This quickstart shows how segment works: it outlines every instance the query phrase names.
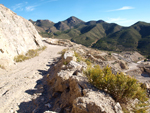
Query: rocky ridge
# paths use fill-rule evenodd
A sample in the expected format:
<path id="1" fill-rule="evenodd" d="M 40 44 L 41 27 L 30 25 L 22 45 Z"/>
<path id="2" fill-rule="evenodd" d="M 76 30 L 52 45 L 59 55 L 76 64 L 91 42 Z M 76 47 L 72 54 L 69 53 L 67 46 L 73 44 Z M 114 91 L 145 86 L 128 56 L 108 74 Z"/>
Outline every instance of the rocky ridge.
<path id="1" fill-rule="evenodd" d="M 122 113 L 122 109 L 119 103 L 117 103 L 113 100 L 111 96 L 103 92 L 98 90 L 88 83 L 87 78 L 83 75 L 83 70 L 86 69 L 87 65 L 83 60 L 79 61 L 78 57 L 74 57 L 76 56 L 75 53 L 79 54 L 83 57 L 90 60 L 93 64 L 99 64 L 102 68 L 108 65 L 112 67 L 112 71 L 115 75 L 118 72 L 124 72 L 124 74 L 128 74 L 128 73 L 135 77 L 141 82 L 145 83 L 148 90 L 149 88 L 150 80 L 147 75 L 147 77 L 146 78 L 142 77 L 143 69 L 139 68 L 137 63 L 134 63 L 137 65 L 132 66 L 134 61 L 138 59 L 136 57 L 141 57 L 141 59 L 145 57 L 136 52 L 129 54 L 129 52 L 125 52 L 121 54 L 113 53 L 106 52 L 92 49 L 78 44 L 76 44 L 68 40 L 52 39 L 49 38 L 44 41 L 50 44 L 59 45 L 69 47 L 69 49 L 65 52 L 63 57 L 55 64 L 53 68 L 51 68 L 49 74 L 48 74 L 46 79 L 48 84 L 49 90 L 48 92 L 49 96 L 49 103 L 50 107 L 49 110 L 52 111 L 68 113 L 86 113 L 90 112 L 91 113 L 99 112 L 114 113 L 112 112 L 118 113 Z M 136 56 L 134 60 L 133 58 L 134 54 Z M 131 56 L 130 63 L 129 61 L 129 57 Z M 131 110 L 130 106 L 129 109 Z"/>
<path id="2" fill-rule="evenodd" d="M 28 50 L 32 49 L 36 49 L 43 46 L 42 39 L 41 37 L 36 30 L 33 24 L 27 20 L 19 16 L 13 12 L 12 11 L 1 4 L 0 5 L 0 61 L 1 65 L 6 66 L 11 65 L 13 62 L 14 57 L 21 54 L 25 54 Z"/>
<path id="3" fill-rule="evenodd" d="M 99 113 L 103 112 L 108 113 L 123 113 L 120 104 L 115 102 L 109 95 L 104 93 L 104 92 L 99 91 L 90 84 L 85 76 L 83 76 L 82 70 L 87 67 L 86 63 L 80 62 L 76 62 L 76 58 L 73 51 L 67 50 L 69 51 L 66 51 L 63 57 L 56 63 L 47 76 L 47 79 L 49 87 L 50 100 L 50 106 L 51 104 L 50 110 L 53 111 L 67 113 Z"/>

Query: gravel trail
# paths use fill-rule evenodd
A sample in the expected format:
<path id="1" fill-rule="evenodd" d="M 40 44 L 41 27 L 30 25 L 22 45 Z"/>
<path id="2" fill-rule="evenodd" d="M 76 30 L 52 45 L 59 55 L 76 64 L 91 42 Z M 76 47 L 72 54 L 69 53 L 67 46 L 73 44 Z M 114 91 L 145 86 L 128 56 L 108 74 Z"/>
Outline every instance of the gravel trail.
<path id="1" fill-rule="evenodd" d="M 17 110 L 21 109 L 19 107 L 22 102 L 25 102 L 32 101 L 32 100 L 40 95 L 40 93 L 35 95 L 31 95 L 29 91 L 32 90 L 32 91 L 36 90 L 35 86 L 37 85 L 37 81 L 40 79 L 42 79 L 44 74 L 46 74 L 46 73 L 50 67 L 50 65 L 54 62 L 53 59 L 60 56 L 61 55 L 57 53 L 61 51 L 62 51 L 65 47 L 53 45 L 49 45 L 45 43 L 45 44 L 47 47 L 44 51 L 39 54 L 39 56 L 33 58 L 16 64 L 9 69 L 4 70 L 0 69 L 0 113 L 17 113 Z"/>

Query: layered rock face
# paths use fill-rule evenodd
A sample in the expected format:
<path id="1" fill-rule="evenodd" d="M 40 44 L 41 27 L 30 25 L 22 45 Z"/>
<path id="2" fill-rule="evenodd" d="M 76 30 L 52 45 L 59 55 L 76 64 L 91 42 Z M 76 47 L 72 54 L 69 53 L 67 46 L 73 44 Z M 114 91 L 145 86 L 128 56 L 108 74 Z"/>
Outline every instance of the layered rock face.
<path id="1" fill-rule="evenodd" d="M 39 47 L 43 46 L 43 44 L 40 36 L 36 30 L 32 23 L 25 19 L 19 16 L 13 12 L 12 11 L 1 4 L 0 5 L 0 61 L 1 65 L 7 65 L 12 64 L 14 57 L 20 54 L 25 54 L 28 50 L 32 49 L 36 49 Z"/>

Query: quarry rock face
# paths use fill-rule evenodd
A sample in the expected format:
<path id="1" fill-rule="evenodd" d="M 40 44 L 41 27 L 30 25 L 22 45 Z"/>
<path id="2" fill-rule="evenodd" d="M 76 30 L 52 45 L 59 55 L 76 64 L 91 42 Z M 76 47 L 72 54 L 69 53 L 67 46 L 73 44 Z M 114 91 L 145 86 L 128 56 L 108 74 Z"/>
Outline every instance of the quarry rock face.
<path id="1" fill-rule="evenodd" d="M 0 5 L 0 59 L 1 65 L 10 65 L 13 61 L 14 57 L 20 54 L 25 54 L 28 50 L 33 49 L 37 49 L 38 47 L 42 47 L 43 45 L 41 38 L 41 37 L 36 30 L 32 23 L 25 19 L 19 16 L 13 12 L 12 11 L 1 4 Z"/>

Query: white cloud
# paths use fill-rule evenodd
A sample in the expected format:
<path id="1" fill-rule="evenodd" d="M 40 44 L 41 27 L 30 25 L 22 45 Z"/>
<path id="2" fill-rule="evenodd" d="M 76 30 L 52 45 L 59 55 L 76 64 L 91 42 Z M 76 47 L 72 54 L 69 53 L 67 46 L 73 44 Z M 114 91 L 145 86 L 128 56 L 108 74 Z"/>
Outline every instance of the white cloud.
<path id="1" fill-rule="evenodd" d="M 123 7 L 115 10 L 123 10 L 134 9 L 134 7 L 129 6 L 125 6 Z"/>
<path id="2" fill-rule="evenodd" d="M 43 0 L 40 1 L 44 1 L 42 2 L 41 3 L 34 5 L 25 7 L 26 11 L 31 11 L 35 10 L 36 7 L 40 6 L 49 2 L 59 1 L 57 0 L 49 0 L 44 2 L 45 1 Z"/>
<path id="3" fill-rule="evenodd" d="M 126 26 L 132 25 L 135 21 L 136 20 L 130 20 L 125 18 L 121 18 L 120 17 L 116 18 L 108 18 L 107 22 L 111 23 L 115 23 Z"/>
<path id="4" fill-rule="evenodd" d="M 54 2 L 59 0 L 40 0 L 40 2 L 36 3 L 34 5 L 28 5 L 29 3 L 28 2 L 19 3 L 13 6 L 12 6 L 12 8 L 14 11 L 18 10 L 18 11 L 23 11 L 23 10 L 26 10 L 26 11 L 32 11 L 35 10 L 35 8 L 44 4 L 49 3 L 49 2 Z M 28 6 L 27 6 L 28 5 Z"/>
<path id="5" fill-rule="evenodd" d="M 124 7 L 117 9 L 112 10 L 108 10 L 107 12 L 118 11 L 125 10 L 134 9 L 134 7 L 128 6 L 124 6 Z"/>
<path id="6" fill-rule="evenodd" d="M 24 3 L 19 3 L 13 6 L 12 5 L 12 9 L 15 11 L 16 10 L 22 11 L 23 10 L 25 5 L 29 3 L 27 2 L 22 2 Z"/>
<path id="7" fill-rule="evenodd" d="M 25 11 L 31 11 L 35 10 L 35 7 L 37 6 L 28 6 L 24 8 L 27 10 Z"/>

